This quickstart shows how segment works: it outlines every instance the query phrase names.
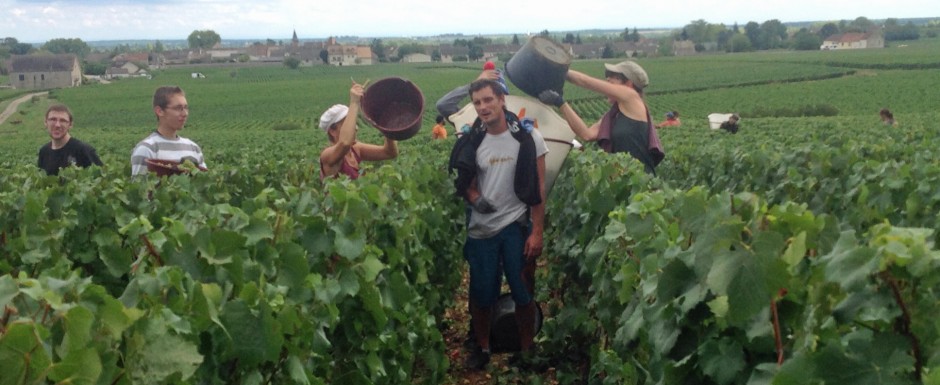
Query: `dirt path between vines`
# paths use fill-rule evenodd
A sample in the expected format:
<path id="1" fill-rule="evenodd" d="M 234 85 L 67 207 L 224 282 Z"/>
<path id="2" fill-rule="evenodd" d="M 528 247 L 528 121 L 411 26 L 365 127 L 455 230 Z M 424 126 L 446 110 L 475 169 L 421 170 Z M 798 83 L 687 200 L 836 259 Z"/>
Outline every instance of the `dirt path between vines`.
<path id="1" fill-rule="evenodd" d="M 0 112 L 0 124 L 2 124 L 17 110 L 19 105 L 29 100 L 35 96 L 41 96 L 48 95 L 48 91 L 43 91 L 45 92 L 40 92 L 28 94 L 14 100 L 9 104 L 3 112 Z"/>
<path id="2" fill-rule="evenodd" d="M 524 380 L 513 374 L 508 362 L 511 354 L 507 353 L 493 355 L 490 363 L 484 371 L 469 370 L 465 369 L 464 364 L 467 354 L 463 346 L 469 326 L 470 317 L 467 308 L 468 295 L 467 290 L 469 277 L 465 269 L 462 284 L 455 294 L 455 307 L 446 310 L 445 317 L 449 322 L 449 327 L 442 332 L 446 348 L 446 352 L 450 360 L 450 365 L 444 385 L 484 385 L 507 384 L 522 384 Z M 540 375 L 543 384 L 554 385 L 559 384 L 554 377 L 554 369 L 551 369 Z M 539 267 L 545 269 L 544 265 Z"/>

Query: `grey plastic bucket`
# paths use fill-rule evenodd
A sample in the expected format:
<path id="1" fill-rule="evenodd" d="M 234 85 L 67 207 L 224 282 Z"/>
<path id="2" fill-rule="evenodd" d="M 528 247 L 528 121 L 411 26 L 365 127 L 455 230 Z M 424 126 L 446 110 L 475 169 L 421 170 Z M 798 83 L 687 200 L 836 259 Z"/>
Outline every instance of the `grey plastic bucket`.
<path id="1" fill-rule="evenodd" d="M 493 353 L 516 352 L 520 350 L 520 338 L 518 332 L 518 328 L 515 316 L 515 303 L 509 293 L 504 293 L 498 299 L 493 309 L 491 317 L 490 347 Z M 543 317 L 541 306 L 536 302 L 535 333 L 537 334 L 542 327 Z"/>
<path id="2" fill-rule="evenodd" d="M 505 63 L 505 71 L 511 83 L 528 95 L 537 98 L 542 91 L 551 89 L 562 95 L 565 77 L 572 60 L 571 56 L 562 45 L 546 37 L 540 36 L 534 36 Z"/>
<path id="3" fill-rule="evenodd" d="M 411 81 L 396 77 L 390 77 L 382 79 L 367 87 L 361 99 L 362 111 L 367 121 L 387 137 L 396 140 L 407 140 L 419 132 L 422 124 L 422 116 L 424 109 L 424 97 L 419 88 Z"/>

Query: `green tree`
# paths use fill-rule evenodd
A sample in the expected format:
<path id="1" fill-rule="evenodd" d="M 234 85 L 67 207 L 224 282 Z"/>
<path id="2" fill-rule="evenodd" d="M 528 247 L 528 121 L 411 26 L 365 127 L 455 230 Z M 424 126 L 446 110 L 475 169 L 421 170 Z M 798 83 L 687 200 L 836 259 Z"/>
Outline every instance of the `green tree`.
<path id="1" fill-rule="evenodd" d="M 613 58 L 614 56 L 614 51 L 611 43 L 609 42 L 605 43 L 601 56 L 603 58 Z"/>
<path id="2" fill-rule="evenodd" d="M 512 40 L 512 44 L 515 45 L 520 45 L 520 41 L 519 40 L 518 35 L 514 34 Z"/>
<path id="3" fill-rule="evenodd" d="M 730 40 L 730 52 L 744 52 L 749 51 L 753 48 L 750 39 L 746 35 L 742 34 L 735 34 Z"/>
<path id="4" fill-rule="evenodd" d="M 569 33 L 566 34 L 564 39 L 562 41 L 563 43 L 574 44 L 575 40 L 575 38 L 574 34 L 569 32 Z"/>
<path id="5" fill-rule="evenodd" d="M 83 74 L 88 75 L 96 75 L 100 76 L 105 74 L 107 68 L 106 64 L 91 62 L 83 62 L 82 69 Z"/>
<path id="6" fill-rule="evenodd" d="M 163 43 L 159 40 L 157 40 L 154 45 L 153 51 L 157 53 L 161 53 L 165 52 L 166 49 Z"/>
<path id="7" fill-rule="evenodd" d="M 17 43 L 10 48 L 10 53 L 18 55 L 25 55 L 31 53 L 35 48 L 31 44 L 25 43 Z"/>
<path id="8" fill-rule="evenodd" d="M 469 60 L 474 61 L 478 60 L 482 58 L 484 53 L 483 50 L 482 46 L 474 45 L 469 48 L 468 56 Z"/>
<path id="9" fill-rule="evenodd" d="M 746 24 L 744 28 L 745 35 L 749 41 L 749 51 L 751 46 L 759 49 L 758 43 L 760 39 L 760 26 L 758 23 L 751 21 Z M 733 51 L 736 52 L 741 52 L 739 51 Z"/>
<path id="10" fill-rule="evenodd" d="M 370 46 L 372 51 L 376 56 L 380 62 L 387 62 L 386 54 L 385 52 L 386 50 L 382 39 L 373 39 Z"/>
<path id="11" fill-rule="evenodd" d="M 761 49 L 772 49 L 782 47 L 788 36 L 786 27 L 779 19 L 770 19 L 761 24 L 760 31 Z"/>
<path id="12" fill-rule="evenodd" d="M 78 38 L 58 38 L 50 40 L 43 45 L 42 49 L 55 54 L 65 54 L 67 53 L 74 54 L 82 58 L 92 50 L 85 42 Z"/>
<path id="13" fill-rule="evenodd" d="M 884 35 L 885 41 L 916 40 L 920 38 L 920 33 L 918 27 L 911 22 L 901 25 L 897 19 L 887 19 L 884 24 Z"/>
<path id="14" fill-rule="evenodd" d="M 320 51 L 319 56 L 320 57 L 324 64 L 329 64 L 329 55 L 328 50 L 324 49 Z"/>
<path id="15" fill-rule="evenodd" d="M 875 23 L 869 19 L 865 17 L 859 17 L 849 23 L 846 29 L 843 29 L 843 31 L 848 32 L 867 32 L 877 27 Z"/>
<path id="16" fill-rule="evenodd" d="M 298 58 L 291 56 L 284 58 L 283 64 L 287 67 L 291 69 L 296 69 L 300 66 L 301 62 Z"/>
<path id="17" fill-rule="evenodd" d="M 442 55 L 440 49 L 438 48 L 439 49 L 434 49 L 431 54 L 431 57 L 432 61 L 438 62 L 442 61 L 441 60 Z"/>
<path id="18" fill-rule="evenodd" d="M 212 30 L 194 30 L 187 38 L 190 49 L 209 49 L 221 42 L 221 36 Z"/>
<path id="19" fill-rule="evenodd" d="M 819 30 L 817 34 L 821 39 L 825 39 L 829 37 L 837 34 L 840 32 L 839 27 L 834 23 L 830 22 L 823 25 Z"/>
<path id="20" fill-rule="evenodd" d="M 733 36 L 737 35 L 733 30 L 725 29 L 720 32 L 717 37 L 717 42 L 719 49 L 730 50 L 730 42 Z"/>
<path id="21" fill-rule="evenodd" d="M 636 27 L 635 26 L 630 36 L 629 40 L 633 42 L 639 42 L 639 41 L 641 37 Z"/>
<path id="22" fill-rule="evenodd" d="M 822 42 L 821 38 L 804 27 L 792 37 L 792 47 L 796 50 L 818 50 Z"/>
<path id="23" fill-rule="evenodd" d="M 426 51 L 425 47 L 419 44 L 415 43 L 409 43 L 411 44 L 406 44 L 399 47 L 398 52 L 398 57 L 401 58 L 410 54 L 417 53 L 425 53 Z"/>

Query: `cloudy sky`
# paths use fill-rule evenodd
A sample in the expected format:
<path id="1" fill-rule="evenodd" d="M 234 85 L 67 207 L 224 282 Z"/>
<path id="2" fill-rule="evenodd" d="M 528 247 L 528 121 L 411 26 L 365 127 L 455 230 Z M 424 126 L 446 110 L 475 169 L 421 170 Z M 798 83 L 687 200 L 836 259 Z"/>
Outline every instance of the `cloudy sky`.
<path id="1" fill-rule="evenodd" d="M 409 0 L 27 0 L 0 0 L 0 37 L 16 37 L 20 42 L 40 43 L 56 38 L 80 38 L 86 41 L 136 39 L 185 39 L 195 29 L 213 29 L 224 39 L 287 39 L 296 28 L 299 38 L 317 39 L 332 36 L 390 37 L 425 36 L 454 33 L 469 35 L 500 33 L 536 33 L 545 29 L 555 32 L 595 28 L 605 29 L 678 27 L 700 18 L 710 23 L 741 24 L 777 19 L 785 22 L 815 20 L 853 20 L 860 16 L 872 19 L 940 16 L 940 0 L 776 0 L 766 1 L 744 0 L 656 0 L 652 1 L 574 0 L 457 1 Z"/>

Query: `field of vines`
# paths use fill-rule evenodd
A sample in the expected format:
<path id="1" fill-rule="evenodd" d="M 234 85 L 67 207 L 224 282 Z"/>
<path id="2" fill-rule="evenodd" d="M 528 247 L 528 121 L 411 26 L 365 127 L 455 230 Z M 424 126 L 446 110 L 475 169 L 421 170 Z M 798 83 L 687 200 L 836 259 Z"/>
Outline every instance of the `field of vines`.
<path id="1" fill-rule="evenodd" d="M 205 66 L 157 70 L 152 80 L 134 79 L 53 91 L 49 98 L 31 99 L 0 130 L 0 384 L 463 384 L 443 335 L 454 323 L 447 319 L 463 280 L 463 205 L 454 196 L 445 164 L 453 141 L 430 141 L 435 99 L 478 75 L 477 63 L 389 64 L 359 67 Z M 490 383 L 531 384 L 940 384 L 940 250 L 940 123 L 936 107 L 940 40 L 862 52 L 775 52 L 639 60 L 652 78 L 646 97 L 655 121 L 668 110 L 680 110 L 683 126 L 659 131 L 667 156 L 652 178 L 629 156 L 604 154 L 591 145 L 570 154 L 547 203 L 546 242 L 535 289 L 547 319 L 537 339 L 546 373 L 489 366 Z M 334 103 L 347 103 L 350 81 L 374 81 L 391 75 L 413 80 L 425 96 L 424 126 L 417 136 L 401 143 L 398 159 L 368 165 L 362 179 L 319 181 L 316 157 L 327 138 L 315 125 L 320 113 Z M 149 100 L 155 87 L 175 83 L 185 88 L 192 115 L 181 134 L 201 144 L 210 170 L 190 176 L 129 178 L 129 155 L 134 144 L 156 127 Z M 67 103 L 76 115 L 72 135 L 97 147 L 105 167 L 66 170 L 50 178 L 35 166 L 37 149 L 49 139 L 42 128 L 43 111 L 53 102 Z M 564 96 L 591 123 L 608 109 L 605 99 L 568 85 Z M 707 128 L 707 113 L 739 112 L 743 128 L 736 136 Z M 602 77 L 602 61 L 576 61 L 571 67 Z M 887 128 L 877 119 L 879 108 L 890 107 L 900 124 Z M 360 140 L 379 142 L 378 131 L 360 123 Z M 203 72 L 206 79 L 191 79 L 190 72 Z"/>

